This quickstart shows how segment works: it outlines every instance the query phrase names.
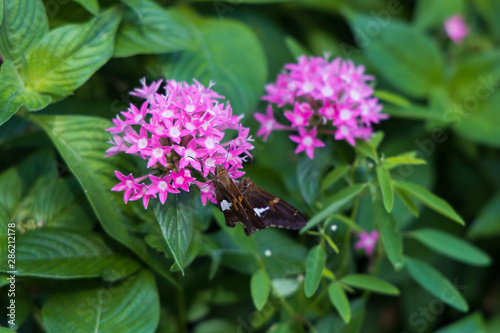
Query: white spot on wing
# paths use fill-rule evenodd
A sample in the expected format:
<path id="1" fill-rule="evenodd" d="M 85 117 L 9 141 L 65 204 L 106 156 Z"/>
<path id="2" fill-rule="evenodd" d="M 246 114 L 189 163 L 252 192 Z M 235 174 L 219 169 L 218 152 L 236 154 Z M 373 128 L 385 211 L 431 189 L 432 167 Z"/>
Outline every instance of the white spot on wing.
<path id="1" fill-rule="evenodd" d="M 232 205 L 233 204 L 225 200 L 222 200 L 221 204 L 220 202 L 220 207 L 223 212 L 229 210 L 230 210 L 230 209 Z"/>
<path id="2" fill-rule="evenodd" d="M 268 206 L 269 207 L 261 208 L 254 208 L 254 210 L 259 217 L 261 216 L 261 214 L 268 210 L 269 210 L 270 207 Z"/>

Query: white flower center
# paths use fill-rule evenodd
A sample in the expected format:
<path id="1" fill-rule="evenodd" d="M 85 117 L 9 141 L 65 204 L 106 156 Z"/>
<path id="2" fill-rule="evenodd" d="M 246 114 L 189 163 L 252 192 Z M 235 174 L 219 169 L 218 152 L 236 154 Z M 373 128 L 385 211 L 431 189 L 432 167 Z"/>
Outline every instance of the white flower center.
<path id="1" fill-rule="evenodd" d="M 354 90 L 352 90 L 350 94 L 351 98 L 356 101 L 358 101 L 359 100 L 361 96 L 359 92 L 360 91 Z"/>
<path id="2" fill-rule="evenodd" d="M 313 144 L 313 140 L 310 136 L 306 136 L 303 140 L 303 145 L 307 146 L 311 146 Z"/>
<path id="3" fill-rule="evenodd" d="M 309 82 L 306 82 L 304 83 L 302 88 L 304 92 L 308 93 L 312 91 L 314 89 L 313 85 Z"/>
<path id="4" fill-rule="evenodd" d="M 340 112 L 340 119 L 345 121 L 350 119 L 351 117 L 351 110 L 346 109 L 342 109 Z"/>
<path id="5" fill-rule="evenodd" d="M 169 133 L 171 137 L 176 138 L 180 136 L 180 131 L 178 127 L 174 127 L 170 128 L 170 129 Z"/>
<path id="6" fill-rule="evenodd" d="M 169 119 L 169 118 L 173 117 L 173 111 L 169 109 L 167 109 L 162 112 L 162 117 Z"/>
<path id="7" fill-rule="evenodd" d="M 164 152 L 162 148 L 155 148 L 153 151 L 153 153 L 154 157 L 159 158 L 161 158 L 164 154 Z"/>
<path id="8" fill-rule="evenodd" d="M 333 89 L 329 86 L 325 86 L 327 87 L 322 88 L 322 92 L 323 96 L 328 97 L 333 95 Z"/>
<path id="9" fill-rule="evenodd" d="M 211 137 L 210 137 L 205 140 L 205 144 L 206 148 L 210 149 L 214 148 L 214 139 Z"/>
<path id="10" fill-rule="evenodd" d="M 265 125 L 265 128 L 270 131 L 273 129 L 274 125 L 274 121 L 272 120 L 268 120 Z"/>
<path id="11" fill-rule="evenodd" d="M 185 158 L 190 159 L 194 159 L 196 156 L 196 152 L 191 149 L 186 149 L 184 155 Z"/>
<path id="12" fill-rule="evenodd" d="M 160 181 L 158 184 L 158 188 L 162 191 L 166 190 L 168 186 L 166 182 L 164 181 Z"/>
<path id="13" fill-rule="evenodd" d="M 145 149 L 143 148 L 147 147 L 148 143 L 148 140 L 144 138 L 142 139 L 140 139 L 138 143 L 139 150 L 140 149 Z"/>

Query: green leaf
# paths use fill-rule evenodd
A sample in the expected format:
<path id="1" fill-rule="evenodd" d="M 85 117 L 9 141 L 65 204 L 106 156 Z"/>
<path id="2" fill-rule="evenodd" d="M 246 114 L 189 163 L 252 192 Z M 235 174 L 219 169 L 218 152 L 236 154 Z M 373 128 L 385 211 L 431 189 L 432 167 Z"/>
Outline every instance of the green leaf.
<path id="1" fill-rule="evenodd" d="M 422 120 L 430 120 L 443 121 L 443 114 L 434 110 L 427 106 L 425 107 L 413 104 L 407 107 L 391 105 L 384 105 L 384 113 L 388 114 L 392 117 L 396 117 L 405 119 Z"/>
<path id="2" fill-rule="evenodd" d="M 257 254 L 258 252 L 257 243 L 256 245 L 255 237 L 249 237 L 244 233 L 244 229 L 242 225 L 238 224 L 235 228 L 231 228 L 227 227 L 225 223 L 225 219 L 223 213 L 215 206 L 213 206 L 212 212 L 217 222 L 223 231 L 231 238 L 235 245 L 245 252 L 253 254 Z"/>
<path id="3" fill-rule="evenodd" d="M 332 304 L 338 312 L 343 320 L 346 324 L 350 322 L 351 316 L 351 311 L 349 301 L 343 289 L 338 283 L 332 282 L 328 288 L 328 292 L 329 298 Z"/>
<path id="4" fill-rule="evenodd" d="M 272 279 L 279 277 L 303 274 L 303 267 L 307 254 L 307 248 L 296 240 L 293 239 L 286 234 L 276 229 L 270 229 L 258 232 L 251 237 L 246 237 L 255 239 L 258 249 L 258 255 L 262 264 L 264 265 L 266 272 Z"/>
<path id="5" fill-rule="evenodd" d="M 378 155 L 376 151 L 376 147 L 372 144 L 369 142 L 362 140 L 358 140 L 357 142 L 356 140 L 356 144 L 354 147 L 356 151 L 378 163 L 379 159 Z"/>
<path id="6" fill-rule="evenodd" d="M 298 289 L 300 285 L 300 284 L 297 278 L 277 278 L 272 280 L 272 286 L 273 292 L 277 293 L 279 296 L 285 298 L 294 294 Z"/>
<path id="7" fill-rule="evenodd" d="M 99 235 L 94 233 L 83 233 L 52 228 L 43 228 L 26 232 L 17 236 L 16 241 L 16 268 L 19 276 L 31 276 L 62 279 L 103 276 L 112 280 L 126 276 L 138 270 L 141 265 L 133 259 L 114 253 Z"/>
<path id="8" fill-rule="evenodd" d="M 415 204 L 408 195 L 407 192 L 399 190 L 398 188 L 394 188 L 396 193 L 403 203 L 408 209 L 412 214 L 413 216 L 418 217 L 419 215 L 418 207 Z"/>
<path id="9" fill-rule="evenodd" d="M 415 151 L 411 151 L 405 153 L 390 157 L 389 157 L 385 159 L 385 163 L 383 167 L 388 170 L 390 170 L 400 165 L 422 165 L 427 163 L 426 161 L 417 157 L 417 152 Z"/>
<path id="10" fill-rule="evenodd" d="M 458 310 L 464 312 L 468 312 L 468 306 L 466 301 L 457 289 L 453 286 L 451 282 L 447 279 L 438 271 L 423 261 L 407 257 L 405 267 L 412 278 L 425 289 L 440 300 Z"/>
<path id="11" fill-rule="evenodd" d="M 299 187 L 302 197 L 306 203 L 311 207 L 314 203 L 319 191 L 320 181 L 320 177 L 323 173 L 324 168 L 328 165 L 326 154 L 322 153 L 317 153 L 317 156 L 312 160 L 305 156 L 303 156 L 299 159 L 296 170 L 297 170 L 297 179 Z"/>
<path id="12" fill-rule="evenodd" d="M 473 142 L 487 145 L 496 148 L 500 147 L 500 135 L 498 129 L 500 126 L 500 114 L 495 111 L 500 102 L 500 93 L 496 90 L 491 94 L 485 89 L 496 89 L 498 79 L 491 82 L 492 76 L 489 75 L 484 77 L 480 77 L 480 81 L 477 85 L 482 88 L 482 98 L 478 98 L 474 96 L 461 102 L 468 106 L 464 109 L 454 110 L 448 113 L 449 117 L 445 118 L 460 135 Z M 457 111 L 457 113 L 452 112 Z"/>
<path id="13" fill-rule="evenodd" d="M 455 221 L 462 225 L 466 225 L 463 220 L 447 202 L 433 194 L 423 187 L 417 184 L 408 182 L 395 182 L 394 186 L 428 207 L 441 214 Z"/>
<path id="14" fill-rule="evenodd" d="M 2 7 L 3 20 L 0 20 L 0 53 L 5 62 L 10 61 L 14 62 L 16 68 L 23 66 L 26 61 L 26 52 L 40 41 L 48 32 L 49 28 L 48 21 L 43 2 L 39 0 L 23 1 L 2 1 Z"/>
<path id="15" fill-rule="evenodd" d="M 350 166 L 348 165 L 341 165 L 339 166 L 338 166 L 327 174 L 324 178 L 321 183 L 321 191 L 323 191 L 328 188 L 336 182 L 341 178 L 350 170 Z"/>
<path id="16" fill-rule="evenodd" d="M 173 256 L 176 263 L 184 276 L 184 258 L 191 241 L 193 234 L 194 204 L 194 192 L 188 192 L 182 191 L 177 194 L 170 194 L 167 198 L 165 204 L 161 204 L 159 200 L 155 200 L 155 213 L 164 238 Z"/>
<path id="17" fill-rule="evenodd" d="M 99 5 L 98 0 L 73 0 L 73 1 L 78 3 L 83 7 L 89 12 L 94 15 L 97 15 L 99 12 Z"/>
<path id="18" fill-rule="evenodd" d="M 27 110 L 32 111 L 40 110 L 48 105 L 52 101 L 51 96 L 43 95 L 25 90 L 24 84 L 20 75 L 17 71 L 12 62 L 7 62 L 1 65 L 0 80 L 0 125 L 1 125 L 11 118 L 23 105 Z"/>
<path id="19" fill-rule="evenodd" d="M 373 21 L 372 16 L 356 15 L 352 21 L 356 34 L 357 43 L 364 51 L 366 56 L 384 79 L 396 89 L 414 98 L 423 98 L 429 95 L 435 86 L 442 82 L 444 62 L 438 47 L 430 37 L 406 24 L 393 19 L 389 20 L 382 25 L 377 25 L 378 33 L 372 36 L 368 31 Z"/>
<path id="20" fill-rule="evenodd" d="M 395 270 L 398 270 L 402 268 L 404 263 L 402 242 L 401 235 L 398 230 L 396 222 L 392 214 L 388 214 L 380 202 L 375 202 L 374 205 L 375 219 L 379 229 L 382 242 L 386 253 Z"/>
<path id="21" fill-rule="evenodd" d="M 88 78 L 110 59 L 113 53 L 114 43 L 114 37 L 121 18 L 120 12 L 116 9 L 110 9 L 92 19 L 88 23 L 62 26 L 53 30 L 36 45 L 30 49 L 27 55 L 27 65 L 21 69 L 21 73 L 27 90 L 34 92 L 50 94 L 58 96 L 65 96 L 70 94 L 88 80 Z"/>
<path id="22" fill-rule="evenodd" d="M 42 309 L 42 317 L 45 329 L 48 333 L 55 332 L 114 332 L 154 332 L 158 324 L 160 316 L 160 305 L 157 287 L 154 276 L 150 271 L 144 269 L 137 274 L 119 283 L 111 285 L 85 286 L 73 285 L 72 290 L 50 295 Z"/>
<path id="23" fill-rule="evenodd" d="M 323 270 L 325 266 L 327 255 L 324 249 L 319 245 L 317 245 L 310 250 L 307 257 L 306 266 L 306 272 L 304 284 L 305 292 L 306 296 L 309 297 L 313 295 L 318 287 L 321 279 Z"/>
<path id="24" fill-rule="evenodd" d="M 466 12 L 465 4 L 463 0 L 449 1 L 422 0 L 416 3 L 415 17 L 415 21 L 414 23 L 417 28 L 423 30 L 423 29 L 436 28 L 442 29 L 444 21 L 453 15 Z"/>
<path id="25" fill-rule="evenodd" d="M 338 192 L 330 198 L 331 204 L 321 211 L 308 221 L 307 225 L 301 229 L 300 233 L 302 234 L 309 230 L 333 214 L 345 204 L 352 200 L 365 188 L 365 184 L 357 184 L 343 189 Z"/>
<path id="26" fill-rule="evenodd" d="M 433 333 L 459 333 L 466 332 L 485 333 L 486 329 L 484 320 L 483 315 L 479 312 L 475 312 L 442 328 L 438 329 Z"/>
<path id="27" fill-rule="evenodd" d="M 394 196 L 392 184 L 391 180 L 390 175 L 387 169 L 386 169 L 381 166 L 377 166 L 376 169 L 377 178 L 380 188 L 384 205 L 386 211 L 390 213 L 392 209 L 394 202 Z"/>
<path id="28" fill-rule="evenodd" d="M 68 178 L 58 178 L 53 174 L 45 174 L 37 179 L 30 187 L 17 208 L 13 218 L 18 222 L 17 228 L 22 229 L 25 221 L 33 222 L 38 227 L 49 227 L 62 228 L 68 230 L 72 230 L 90 231 L 94 224 L 86 210 L 87 206 L 82 206 L 80 202 L 76 200 L 75 196 L 72 191 L 71 184 L 75 180 Z"/>
<path id="29" fill-rule="evenodd" d="M 459 238 L 435 229 L 420 229 L 411 232 L 409 235 L 417 240 L 432 250 L 451 258 L 464 263 L 476 266 L 488 266 L 491 262 L 491 258 L 483 251 Z"/>
<path id="30" fill-rule="evenodd" d="M 213 89 L 223 96 L 230 102 L 235 114 L 250 114 L 254 109 L 260 98 L 267 74 L 265 55 L 258 40 L 250 29 L 240 23 L 230 20 L 204 19 L 197 21 L 196 32 L 197 39 L 192 43 L 191 47 L 183 51 L 172 54 L 163 59 L 162 64 L 165 77 L 181 81 L 190 81 L 194 78 L 207 86 L 211 80 L 217 84 Z"/>
<path id="31" fill-rule="evenodd" d="M 482 238 L 490 238 L 495 237 L 500 234 L 500 192 L 498 192 L 481 210 L 469 228 L 467 236 L 473 239 Z"/>
<path id="32" fill-rule="evenodd" d="M 345 224 L 353 230 L 359 233 L 363 231 L 363 229 L 359 226 L 357 225 L 355 221 L 343 215 L 339 214 L 336 214 L 335 213 L 334 218 L 339 220 L 340 221 Z"/>
<path id="33" fill-rule="evenodd" d="M 193 43 L 188 19 L 182 15 L 178 10 L 165 10 L 159 5 L 151 1 L 143 0 L 126 10 L 116 37 L 116 44 L 114 52 L 114 57 L 126 57 L 138 54 L 157 54 L 183 50 Z"/>
<path id="34" fill-rule="evenodd" d="M 400 95 L 394 93 L 390 91 L 382 90 L 375 90 L 373 94 L 374 96 L 379 98 L 380 100 L 391 103 L 398 106 L 405 107 L 409 107 L 412 103 L 407 99 Z"/>
<path id="35" fill-rule="evenodd" d="M 113 196 L 110 190 L 116 182 L 114 175 L 116 165 L 112 163 L 115 159 L 103 159 L 104 152 L 110 145 L 106 142 L 109 136 L 104 130 L 112 126 L 111 122 L 100 118 L 81 116 L 44 116 L 32 115 L 30 119 L 40 126 L 48 135 L 73 174 L 78 180 L 103 228 L 110 236 L 131 249 L 144 261 L 176 285 L 168 270 L 169 263 L 163 254 L 149 247 L 143 239 L 135 236 L 129 228 L 129 221 L 121 212 L 121 207 L 116 200 L 121 196 Z"/>
<path id="36" fill-rule="evenodd" d="M 477 0 L 476 5 L 478 10 L 488 26 L 488 30 L 496 40 L 496 41 L 500 40 L 500 22 L 498 18 L 500 14 L 500 4 L 495 0 Z"/>
<path id="37" fill-rule="evenodd" d="M 266 302 L 269 296 L 271 289 L 271 281 L 265 270 L 261 269 L 252 275 L 251 282 L 251 294 L 253 302 L 255 306 L 258 311 L 262 310 L 262 309 Z"/>
<path id="38" fill-rule="evenodd" d="M 399 295 L 400 293 L 398 289 L 393 285 L 389 283 L 374 276 L 363 274 L 353 274 L 345 276 L 341 280 L 342 282 L 352 287 L 371 291 L 382 294 L 391 295 Z"/>

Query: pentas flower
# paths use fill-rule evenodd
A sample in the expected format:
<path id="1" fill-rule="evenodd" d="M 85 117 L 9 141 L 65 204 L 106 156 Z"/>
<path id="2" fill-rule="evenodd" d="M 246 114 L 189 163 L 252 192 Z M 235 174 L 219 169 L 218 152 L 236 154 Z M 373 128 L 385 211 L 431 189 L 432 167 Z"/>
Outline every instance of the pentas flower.
<path id="1" fill-rule="evenodd" d="M 462 43 L 463 39 L 469 34 L 469 27 L 465 24 L 465 20 L 463 16 L 459 14 L 456 14 L 447 19 L 444 23 L 444 27 L 447 35 L 453 42 L 458 44 Z"/>
<path id="2" fill-rule="evenodd" d="M 355 245 L 355 249 L 364 249 L 367 256 L 372 256 L 378 240 L 379 235 L 378 231 L 375 230 L 370 233 L 365 232 L 367 231 L 362 231 L 362 232 L 358 234 L 359 240 Z"/>
<path id="3" fill-rule="evenodd" d="M 311 160 L 314 156 L 314 148 L 323 147 L 325 142 L 321 141 L 326 135 L 331 135 L 337 140 L 345 140 L 354 146 L 357 139 L 369 140 L 372 133 L 372 125 L 383 119 L 387 119 L 388 115 L 381 113 L 382 107 L 377 98 L 372 97 L 373 89 L 368 83 L 373 77 L 364 73 L 364 67 L 355 65 L 352 61 L 339 58 L 330 61 L 325 57 L 311 57 L 301 56 L 296 64 L 286 64 L 284 71 L 277 76 L 276 82 L 266 85 L 266 94 L 261 99 L 269 102 L 265 114 L 256 113 L 255 118 L 261 125 L 256 136 L 262 136 L 265 141 L 274 130 L 296 131 L 299 135 L 290 135 L 290 139 L 298 144 L 296 153 L 304 151 Z M 280 124 L 275 118 L 273 106 L 280 109 L 284 116 L 288 120 L 288 124 Z"/>
<path id="4" fill-rule="evenodd" d="M 147 174 L 136 177 L 131 173 L 127 176 L 118 171 L 114 172 L 120 182 L 111 189 L 115 191 L 124 191 L 124 203 L 141 199 L 146 209 L 151 198 L 158 198 L 162 205 L 166 202 L 168 195 L 191 190 L 191 185 L 199 187 L 203 204 L 209 201 L 216 203 L 213 186 L 210 177 L 218 164 L 224 166 L 231 177 L 236 178 L 243 176 L 242 164 L 253 148 L 252 141 L 248 128 L 244 127 L 240 123 L 242 116 L 235 116 L 229 103 L 220 103 L 221 96 L 211 89 L 211 84 L 208 88 L 196 81 L 190 85 L 185 82 L 168 81 L 163 85 L 164 93 L 159 92 L 163 79 L 152 83 L 148 86 L 143 78 L 141 88 L 134 89 L 130 94 L 145 100 L 139 107 L 133 104 L 113 120 L 113 127 L 106 129 L 113 134 L 113 139 L 109 141 L 113 146 L 106 151 L 108 157 L 121 152 L 138 156 L 146 161 Z"/>

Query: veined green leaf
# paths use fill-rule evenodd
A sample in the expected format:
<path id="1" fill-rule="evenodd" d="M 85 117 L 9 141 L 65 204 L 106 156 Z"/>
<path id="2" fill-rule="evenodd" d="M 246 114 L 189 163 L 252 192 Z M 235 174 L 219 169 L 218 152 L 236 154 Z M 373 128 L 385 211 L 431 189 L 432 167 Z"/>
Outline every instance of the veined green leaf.
<path id="1" fill-rule="evenodd" d="M 164 255 L 149 247 L 141 237 L 136 237 L 128 227 L 129 222 L 125 216 L 120 213 L 120 207 L 110 191 L 113 185 L 114 173 L 116 166 L 112 163 L 114 159 L 103 159 L 104 154 L 109 145 L 106 141 L 110 135 L 104 131 L 111 126 L 111 122 L 101 118 L 81 116 L 44 116 L 32 115 L 31 119 L 45 131 L 53 142 L 59 153 L 77 179 L 84 190 L 95 213 L 106 232 L 112 237 L 131 249 L 140 256 L 143 260 L 173 283 L 176 284 L 168 271 L 169 263 Z"/>
<path id="2" fill-rule="evenodd" d="M 73 286 L 73 290 L 50 295 L 43 306 L 42 315 L 44 326 L 47 332 L 65 332 L 69 331 L 90 332 L 154 332 L 160 319 L 160 306 L 159 297 L 154 275 L 149 271 L 145 269 L 133 276 L 113 285 L 90 285 L 81 287 L 77 285 Z"/>
<path id="3" fill-rule="evenodd" d="M 43 2 L 39 0 L 19 0 L 17 1 L 2 1 L 0 8 L 2 10 L 0 23 L 0 53 L 5 62 L 12 61 L 17 69 L 26 64 L 26 52 L 40 41 L 48 32 L 49 28 L 48 21 Z"/>
<path id="4" fill-rule="evenodd" d="M 155 202 L 155 213 L 164 238 L 173 256 L 176 263 L 179 267 L 183 275 L 184 273 L 184 258 L 191 241 L 193 233 L 194 205 L 194 199 L 193 192 L 186 192 L 182 191 L 177 194 L 170 194 L 167 198 L 165 204 L 161 204 L 158 199 Z"/>
<path id="5" fill-rule="evenodd" d="M 121 18 L 121 12 L 116 9 L 109 9 L 87 23 L 75 25 L 68 25 L 54 29 L 29 50 L 27 57 L 27 65 L 20 71 L 27 91 L 53 95 L 62 97 L 70 94 L 88 80 L 88 78 L 111 58 L 114 46 L 114 37 Z"/>
<path id="6" fill-rule="evenodd" d="M 207 86 L 211 80 L 216 83 L 215 90 L 230 102 L 235 114 L 248 114 L 253 111 L 260 98 L 267 74 L 265 55 L 259 42 L 251 30 L 239 22 L 228 19 L 223 20 L 211 19 L 197 20 L 197 27 L 194 26 L 196 39 L 191 46 L 183 51 L 167 55 L 162 60 L 162 69 L 165 77 L 172 79 L 191 82 L 193 77 Z"/>
<path id="7" fill-rule="evenodd" d="M 49 278 L 64 279 L 101 276 L 108 280 L 115 280 L 131 274 L 141 267 L 140 263 L 132 259 L 115 253 L 108 247 L 100 236 L 94 233 L 71 231 L 54 228 L 38 228 L 18 236 L 16 245 L 16 269 L 19 276 L 31 276 Z"/>
<path id="8" fill-rule="evenodd" d="M 174 9 L 166 10 L 156 3 L 148 0 L 143 0 L 132 6 L 127 8 L 116 37 L 116 44 L 114 52 L 114 57 L 126 57 L 138 54 L 155 54 L 179 51 L 183 50 L 193 43 L 193 38 L 191 30 L 190 32 L 189 20 L 181 15 L 180 11 Z"/>

